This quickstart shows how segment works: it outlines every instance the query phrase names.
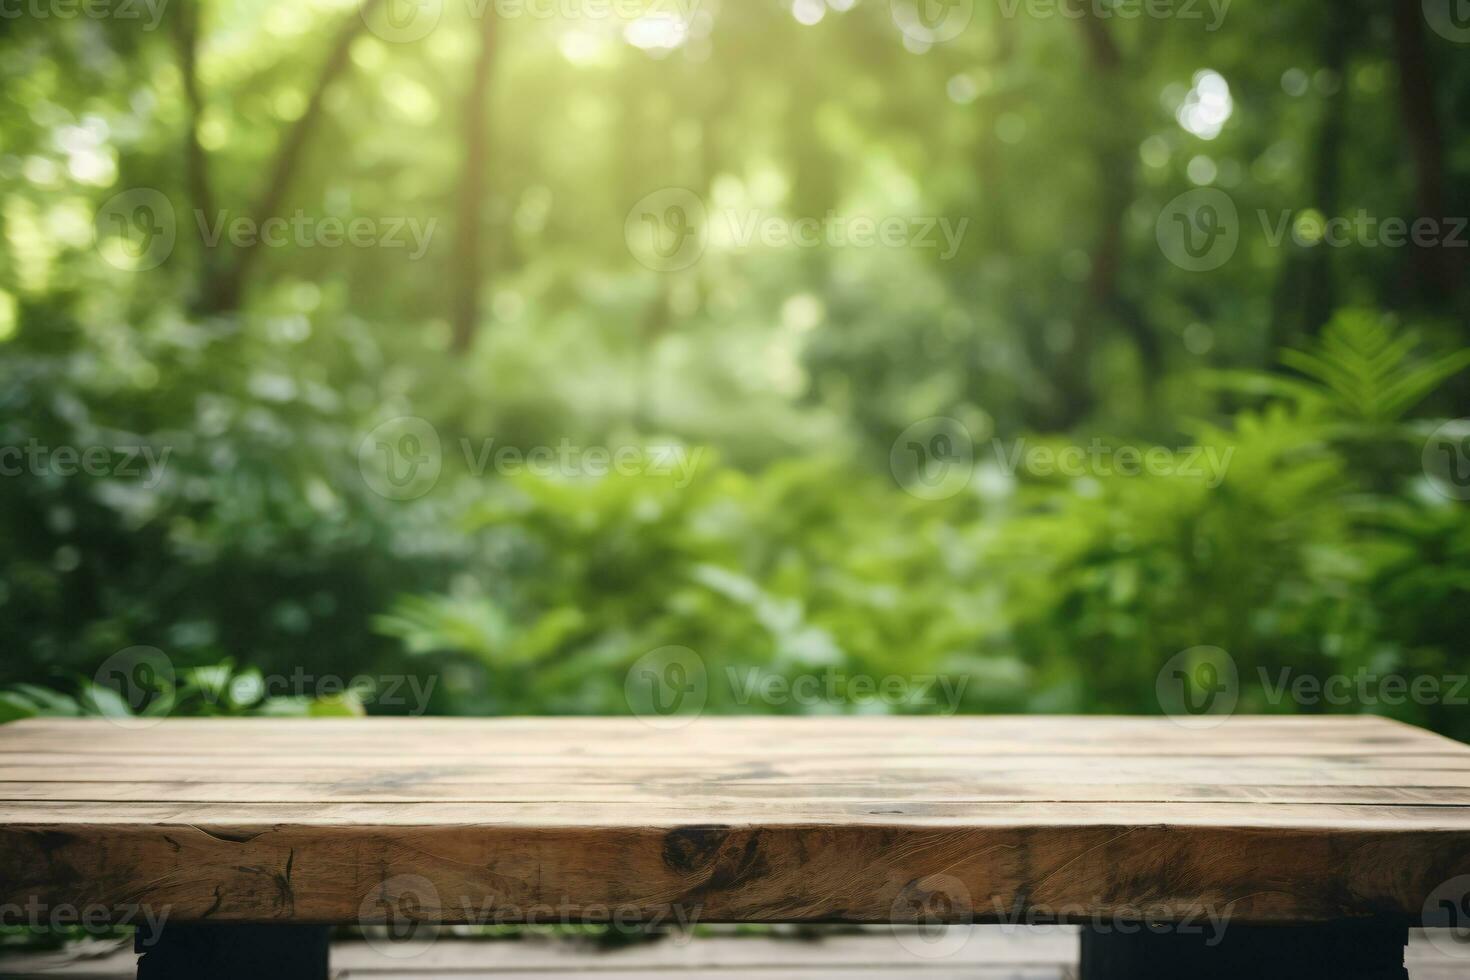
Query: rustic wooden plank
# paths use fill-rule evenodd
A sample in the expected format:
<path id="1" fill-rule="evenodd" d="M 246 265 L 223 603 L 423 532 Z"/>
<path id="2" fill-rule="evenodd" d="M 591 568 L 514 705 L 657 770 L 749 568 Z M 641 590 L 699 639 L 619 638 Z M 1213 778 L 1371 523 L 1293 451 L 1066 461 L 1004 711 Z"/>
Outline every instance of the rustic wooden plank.
<path id="1" fill-rule="evenodd" d="M 677 731 L 658 731 L 634 719 L 173 720 L 135 731 L 100 720 L 36 720 L 0 728 L 0 899 L 107 906 L 143 903 L 184 919 L 346 922 L 396 907 L 383 883 L 408 878 L 427 892 L 413 897 L 425 914 L 457 922 L 528 920 L 547 910 L 564 919 L 685 917 L 705 921 L 890 921 L 939 901 L 958 915 L 1000 920 L 1023 909 L 1066 920 L 1147 912 L 1181 917 L 1220 914 L 1261 922 L 1331 919 L 1390 912 L 1417 917 L 1424 898 L 1441 881 L 1470 869 L 1470 748 L 1397 723 L 1371 718 L 1235 718 L 1210 731 L 1183 730 L 1166 719 L 1000 718 L 703 719 Z"/>
<path id="2" fill-rule="evenodd" d="M 1157 727 L 1162 718 L 1137 715 L 1026 714 L 1022 715 L 899 715 L 855 714 L 839 716 L 771 715 L 758 718 L 762 733 L 818 728 L 834 719 L 853 731 L 882 733 L 894 730 L 1035 734 L 1037 723 L 1044 723 L 1049 734 L 1082 734 L 1090 738 L 1121 732 L 1146 732 Z M 1442 739 L 1434 733 L 1382 716 L 1363 714 L 1312 715 L 1281 714 L 1277 715 L 1238 715 L 1229 719 L 1232 737 L 1246 737 L 1254 733 L 1294 732 L 1305 737 L 1314 733 L 1358 731 L 1371 727 L 1423 739 Z M 364 727 L 387 730 L 409 728 L 421 732 L 482 729 L 485 718 L 452 716 L 407 717 L 380 715 L 360 718 L 275 718 L 268 720 L 274 730 L 347 730 Z M 649 729 L 629 728 L 630 718 L 594 715 L 535 716 L 527 715 L 495 718 L 496 727 L 510 734 L 544 734 L 550 726 L 562 731 L 597 731 L 613 737 L 637 738 Z M 254 717 L 170 718 L 170 724 L 214 732 L 251 731 L 261 723 Z M 42 717 L 27 721 L 28 728 L 74 729 L 78 718 Z M 736 730 L 749 727 L 750 716 L 707 715 L 703 722 Z"/>
<path id="3" fill-rule="evenodd" d="M 226 803 L 243 799 L 258 803 L 412 803 L 440 801 L 470 803 L 534 803 L 552 800 L 566 804 L 598 804 L 602 803 L 672 805 L 689 801 L 692 789 L 634 782 L 586 784 L 527 782 L 516 784 L 437 783 L 414 778 L 397 781 L 301 782 L 113 782 L 0 782 L 0 801 Z M 1451 806 L 1470 807 L 1470 787 L 1417 786 L 1223 785 L 1117 782 L 1096 784 L 1030 781 L 1020 779 L 940 785 L 904 783 L 883 786 L 883 799 L 892 802 L 976 803 L 1163 803 L 1167 802 Z M 708 807 L 752 802 L 796 804 L 874 800 L 872 784 L 773 783 L 753 780 L 740 783 L 720 782 L 698 792 L 698 804 Z"/>
<path id="4" fill-rule="evenodd" d="M 518 726 L 487 732 L 481 719 L 461 719 L 453 726 L 417 718 L 377 718 L 270 721 L 271 730 L 250 735 L 248 725 L 261 723 L 261 719 L 221 719 L 167 719 L 163 723 L 173 730 L 191 736 L 191 747 L 247 751 L 255 739 L 278 740 L 301 738 L 348 744 L 432 742 L 449 749 L 448 739 L 521 745 L 531 749 L 561 742 L 581 742 L 589 752 L 601 745 L 623 749 L 636 745 L 655 752 L 683 753 L 684 747 L 661 737 L 671 729 L 639 724 L 633 719 L 616 719 L 623 727 L 587 723 L 587 719 L 545 719 L 544 733 Z M 858 716 L 792 719 L 759 719 L 763 727 L 752 731 L 750 720 L 709 716 L 676 730 L 689 734 L 708 733 L 713 748 L 722 736 L 739 738 L 740 744 L 725 746 L 735 753 L 743 746 L 766 744 L 779 747 L 793 734 L 835 746 L 857 742 L 901 743 L 918 741 L 963 744 L 1024 741 L 1039 746 L 1120 744 L 1157 736 L 1165 719 L 1137 719 L 1151 724 L 1123 726 L 1105 724 L 1091 728 L 1037 715 L 1030 728 L 1011 723 L 935 725 L 951 719 L 887 716 L 885 725 L 874 727 L 871 719 Z M 1298 745 L 1330 745 L 1342 742 L 1385 745 L 1410 744 L 1429 750 L 1454 751 L 1455 742 L 1383 719 L 1361 716 L 1349 723 L 1325 718 L 1321 727 L 1282 726 L 1232 718 L 1223 725 L 1202 730 L 1216 734 L 1219 744 L 1262 744 L 1287 739 Z M 95 719 L 32 719 L 19 726 L 15 741 L 45 744 L 59 738 L 78 740 L 117 733 L 107 744 L 148 743 L 153 727 Z M 1175 726 L 1188 737 L 1199 738 L 1201 730 Z M 1037 739 L 1036 723 L 1048 724 L 1045 738 Z M 838 729 L 816 724 L 820 720 L 837 722 Z M 1168 748 L 1160 742 L 1153 750 Z"/>
<path id="5" fill-rule="evenodd" d="M 1127 758 L 1100 767 L 1093 757 L 1061 756 L 930 758 L 884 756 L 882 773 L 874 771 L 871 757 L 769 760 L 758 765 L 740 761 L 699 759 L 623 760 L 613 769 L 606 761 L 504 756 L 445 761 L 416 756 L 350 758 L 298 755 L 265 762 L 255 757 L 225 764 L 208 757 L 148 757 L 147 775 L 157 780 L 216 783 L 359 781 L 381 773 L 445 783 L 524 783 L 540 777 L 564 783 L 589 784 L 629 782 L 675 783 L 688 781 L 684 769 L 695 766 L 720 782 L 753 780 L 775 784 L 847 781 L 871 787 L 878 778 L 888 783 L 949 782 L 962 778 L 1023 779 L 1045 774 L 1072 782 L 1155 781 L 1191 769 L 1195 779 L 1222 785 L 1427 785 L 1460 786 L 1470 784 L 1470 758 L 1459 767 L 1443 756 L 1325 757 L 1321 756 L 1274 757 L 1269 766 L 1247 760 L 1224 760 L 1204 755 Z M 33 755 L 0 752 L 0 782 L 137 781 L 137 769 L 88 755 Z"/>
<path id="6" fill-rule="evenodd" d="M 1187 802 L 1011 803 L 920 801 L 745 801 L 712 808 L 697 799 L 679 803 L 629 803 L 569 804 L 561 800 L 532 803 L 405 802 L 343 803 L 145 803 L 0 801 L 0 836 L 23 828 L 52 827 L 86 834 L 88 827 L 144 828 L 170 826 L 256 830 L 295 825 L 329 832 L 334 828 L 484 827 L 517 830 L 608 828 L 665 830 L 712 826 L 739 828 L 902 827 L 936 830 L 1167 826 L 1177 827 L 1359 833 L 1364 832 L 1465 834 L 1470 808 L 1455 806 Z"/>
<path id="7" fill-rule="evenodd" d="M 44 719 L 10 726 L 3 741 L 6 751 L 178 756 L 180 739 L 187 739 L 189 756 L 256 756 L 273 749 L 376 758 L 413 756 L 427 750 L 439 757 L 480 757 L 492 751 L 535 757 L 748 759 L 904 753 L 934 757 L 974 755 L 1168 756 L 1205 754 L 1217 758 L 1310 754 L 1337 756 L 1443 755 L 1463 762 L 1465 748 L 1456 742 L 1383 719 L 1363 716 L 1351 718 L 1234 718 L 1218 728 L 1195 732 L 1158 719 L 1067 718 L 987 719 L 910 718 L 760 719 L 703 718 L 677 732 L 678 737 L 630 719 L 496 719 L 493 732 L 481 720 L 392 718 L 271 721 L 263 728 L 259 719 L 170 719 L 155 727 L 135 730 L 102 720 Z M 173 733 L 175 740 L 157 737 L 161 728 Z"/>
<path id="8" fill-rule="evenodd" d="M 138 903 L 185 919 L 339 921 L 403 904 L 397 894 L 382 895 L 382 882 L 410 891 L 411 906 L 432 919 L 483 923 L 599 920 L 796 921 L 884 921 L 916 914 L 933 903 L 990 921 L 1030 908 L 1071 920 L 1150 913 L 1170 919 L 1229 914 L 1243 921 L 1321 920 L 1392 910 L 1416 917 L 1424 898 L 1454 869 L 1470 866 L 1470 843 L 1463 832 L 1371 832 L 1186 828 L 1178 824 L 1019 826 L 1014 820 L 991 827 L 968 823 L 949 829 L 894 825 L 633 828 L 595 825 L 557 829 L 475 823 L 435 826 L 254 825 L 12 826 L 0 836 L 3 900 L 114 907 Z"/>

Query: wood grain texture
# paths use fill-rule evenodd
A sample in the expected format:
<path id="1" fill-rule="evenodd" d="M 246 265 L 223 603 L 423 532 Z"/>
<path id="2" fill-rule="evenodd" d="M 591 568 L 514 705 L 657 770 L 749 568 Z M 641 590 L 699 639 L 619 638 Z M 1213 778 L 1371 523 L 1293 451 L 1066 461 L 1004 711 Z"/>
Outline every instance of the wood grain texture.
<path id="1" fill-rule="evenodd" d="M 1443 881 L 1470 872 L 1470 747 L 1404 725 L 1375 718 L 1233 718 L 1219 728 L 1192 732 L 1161 718 L 983 718 L 700 719 L 677 731 L 656 730 L 635 719 L 168 720 L 139 731 L 101 720 L 37 719 L 0 728 L 0 904 L 150 909 L 178 920 L 348 922 L 424 917 L 453 922 L 600 920 L 767 921 L 1057 920 L 1083 922 L 1102 917 L 1229 918 L 1264 923 L 1394 914 L 1416 922 L 1424 899 Z"/>

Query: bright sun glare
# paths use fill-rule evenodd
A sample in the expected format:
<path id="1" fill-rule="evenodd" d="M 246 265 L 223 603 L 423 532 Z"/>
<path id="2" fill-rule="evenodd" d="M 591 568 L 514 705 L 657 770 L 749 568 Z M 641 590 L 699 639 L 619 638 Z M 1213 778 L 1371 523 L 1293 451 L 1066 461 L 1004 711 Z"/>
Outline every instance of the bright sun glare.
<path id="1" fill-rule="evenodd" d="M 1233 101 L 1228 83 L 1222 75 L 1212 69 L 1204 69 L 1195 74 L 1192 87 L 1177 112 L 1177 120 L 1183 128 L 1194 135 L 1206 140 L 1212 140 L 1218 136 L 1233 112 Z"/>

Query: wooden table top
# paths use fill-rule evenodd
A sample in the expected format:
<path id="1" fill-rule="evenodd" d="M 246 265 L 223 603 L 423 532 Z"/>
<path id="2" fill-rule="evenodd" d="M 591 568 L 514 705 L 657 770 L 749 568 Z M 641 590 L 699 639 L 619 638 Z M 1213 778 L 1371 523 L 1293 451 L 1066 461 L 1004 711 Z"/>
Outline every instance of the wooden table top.
<path id="1" fill-rule="evenodd" d="M 0 727 L 0 903 L 163 909 L 176 920 L 377 922 L 404 911 L 453 922 L 598 920 L 907 922 L 930 915 L 960 921 L 1083 921 L 1100 916 L 1288 922 L 1391 913 L 1417 921 L 1425 901 L 1445 881 L 1470 873 L 1470 747 L 1396 722 L 1366 717 L 1232 718 L 1212 730 L 1190 730 L 1163 718 L 1050 717 L 701 718 L 676 731 L 653 728 L 636 719 L 169 719 L 137 730 L 105 720 L 37 719 Z"/>

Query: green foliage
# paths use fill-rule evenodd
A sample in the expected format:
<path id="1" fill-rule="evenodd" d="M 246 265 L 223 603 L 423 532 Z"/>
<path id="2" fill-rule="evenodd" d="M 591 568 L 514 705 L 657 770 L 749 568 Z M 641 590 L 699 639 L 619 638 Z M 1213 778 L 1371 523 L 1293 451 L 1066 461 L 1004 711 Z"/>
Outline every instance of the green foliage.
<path id="1" fill-rule="evenodd" d="M 1335 412 L 1368 423 L 1394 423 L 1453 375 L 1470 366 L 1470 348 L 1416 362 L 1410 359 L 1421 339 L 1417 331 L 1394 332 L 1381 316 L 1370 311 L 1353 310 L 1342 312 L 1325 327 L 1320 343 L 1312 351 L 1283 351 L 1282 362 L 1330 389 Z"/>
<path id="2" fill-rule="evenodd" d="M 461 560 L 461 547 L 438 508 L 397 506 L 371 492 L 359 473 L 355 450 L 380 410 L 375 391 L 348 379 L 398 355 L 351 321 L 314 325 L 298 314 L 282 314 L 239 327 L 191 324 L 168 315 L 145 326 L 110 323 L 91 341 L 109 352 L 105 359 L 50 347 L 78 327 L 67 318 L 54 322 L 56 334 L 38 347 L 11 345 L 0 360 L 0 444 L 17 450 L 97 447 L 107 451 L 105 472 L 62 474 L 57 467 L 5 459 L 23 472 L 0 479 L 0 508 L 7 526 L 0 549 L 0 604 L 16 627 L 9 639 L 25 654 L 0 660 L 0 687 L 16 681 L 71 683 L 119 650 L 142 643 L 163 649 L 180 670 L 232 660 L 273 674 L 298 668 L 347 676 L 391 655 L 391 646 L 366 631 L 367 618 L 405 589 L 428 587 Z"/>
<path id="3" fill-rule="evenodd" d="M 1453 673 L 1470 555 L 1462 511 L 1425 489 L 1418 459 L 1421 431 L 1388 411 L 1462 358 L 1409 358 L 1410 346 L 1363 313 L 1348 313 L 1292 363 L 1337 366 L 1319 381 L 1260 375 L 1228 379 L 1257 406 L 1188 427 L 1192 451 L 1170 450 L 1164 472 L 1067 478 L 1006 469 L 1006 449 L 980 447 L 969 493 L 934 503 L 904 494 L 867 454 L 822 453 L 746 471 L 704 452 L 688 476 L 496 477 L 450 467 L 425 505 L 381 501 L 345 474 L 360 438 L 329 416 L 299 453 L 278 438 L 266 457 L 250 433 L 227 427 L 210 440 L 214 451 L 273 460 L 244 470 L 270 487 L 261 495 L 216 474 L 180 439 L 178 471 L 150 492 L 139 523 L 117 528 L 119 545 L 145 534 L 157 544 L 125 559 L 104 549 L 119 483 L 56 484 L 66 503 L 26 480 L 2 485 L 23 508 L 35 493 L 35 526 L 72 539 L 55 508 L 99 535 L 82 559 L 108 571 L 107 587 L 87 601 L 126 618 L 39 621 L 30 648 L 75 651 L 49 668 L 67 695 L 41 688 L 43 657 L 16 664 L 0 717 L 128 711 L 112 690 L 80 678 L 127 641 L 160 640 L 180 664 L 176 687 L 155 696 L 148 709 L 182 715 L 361 711 L 360 704 L 261 698 L 260 674 L 299 664 L 346 674 L 413 663 L 441 679 L 432 710 L 465 713 L 626 712 L 625 676 L 641 655 L 669 645 L 696 650 L 710 672 L 710 711 L 1154 711 L 1153 677 L 1164 658 L 1199 643 L 1225 647 L 1240 661 L 1250 710 L 1291 710 L 1259 683 L 1286 665 L 1302 673 Z M 957 678 L 952 703 L 887 703 L 848 695 L 842 678 L 933 675 Z M 833 695 L 813 704 L 760 698 L 761 684 L 814 674 L 838 678 Z M 211 402 L 260 421 L 284 409 L 261 399 L 259 381 L 235 395 L 221 376 Z M 341 612 L 301 600 L 301 581 L 314 581 L 360 600 Z M 1399 715 L 1462 732 L 1451 705 L 1401 706 Z M 12 591 L 46 579 L 32 552 L 13 552 Z M 285 384 L 306 387 L 312 369 L 263 347 Z M 1036 446 L 1123 442 L 1100 431 L 1068 439 L 1031 437 Z M 1190 456 L 1222 466 L 1220 481 L 1186 466 Z M 99 397 L 90 386 L 54 373 L 84 402 Z M 42 437 L 78 439 L 64 415 Z M 1360 378 L 1348 402 L 1333 380 Z M 261 623 L 240 614 L 240 605 L 268 612 Z M 250 580 L 256 595 L 222 584 Z"/>
<path id="4" fill-rule="evenodd" d="M 186 669 L 176 679 L 154 678 L 158 682 L 145 689 L 131 689 L 126 697 L 114 688 L 90 679 L 76 678 L 74 695 L 31 684 L 17 684 L 8 690 L 0 690 L 0 723 L 32 717 L 70 717 L 93 716 L 124 719 L 139 718 L 239 716 L 252 715 L 275 717 L 351 717 L 365 714 L 361 700 L 353 690 L 334 697 L 269 696 L 260 671 L 253 667 L 238 671 L 229 661 L 218 664 Z"/>
<path id="5" fill-rule="evenodd" d="M 629 709 L 620 682 L 640 655 L 667 645 L 689 647 L 703 659 L 710 677 L 710 711 L 797 710 L 747 695 L 759 678 L 826 672 L 877 677 L 934 673 L 967 678 L 959 710 L 1157 712 L 1153 681 L 1171 654 L 1203 643 L 1226 648 L 1237 659 L 1245 681 L 1243 711 L 1299 710 L 1272 690 L 1282 668 L 1310 675 L 1452 675 L 1466 583 L 1464 516 L 1449 502 L 1424 493 L 1417 459 L 1390 452 L 1408 437 L 1383 410 L 1411 391 L 1426 396 L 1426 368 L 1405 366 L 1383 352 L 1409 350 L 1401 340 L 1386 344 L 1349 314 L 1319 344 L 1291 358 L 1297 364 L 1326 364 L 1371 350 L 1380 366 L 1359 391 L 1387 390 L 1369 416 L 1340 407 L 1334 387 L 1298 385 L 1221 425 L 1197 424 L 1194 449 L 1172 453 L 1158 472 L 1056 481 L 981 464 L 976 495 L 938 503 L 914 500 L 871 476 L 834 461 L 782 462 L 753 477 L 716 465 L 681 492 L 668 480 L 516 480 L 470 508 L 467 526 L 498 557 L 495 574 L 461 594 L 404 598 L 377 626 L 417 654 L 456 654 L 476 667 L 454 688 L 470 711 L 620 712 Z M 1450 703 L 1377 707 L 1463 734 L 1470 733 Z M 839 698 L 817 710 L 883 711 L 883 704 Z M 1441 382 L 1460 357 L 1429 361 Z M 888 705 L 889 710 L 934 710 L 934 705 Z M 1411 568 L 1418 587 L 1402 584 Z"/>

